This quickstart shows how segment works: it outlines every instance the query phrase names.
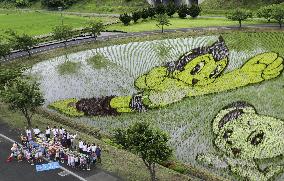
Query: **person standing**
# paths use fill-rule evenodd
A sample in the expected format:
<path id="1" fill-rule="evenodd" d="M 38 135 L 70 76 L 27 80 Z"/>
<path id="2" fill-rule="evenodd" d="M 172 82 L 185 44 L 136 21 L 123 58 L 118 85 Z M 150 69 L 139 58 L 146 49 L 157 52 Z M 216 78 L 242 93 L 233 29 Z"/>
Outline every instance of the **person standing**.
<path id="1" fill-rule="evenodd" d="M 36 138 L 38 138 L 41 131 L 39 129 L 37 125 L 34 130 L 33 128 L 33 131 Z"/>
<path id="2" fill-rule="evenodd" d="M 54 138 L 58 136 L 58 129 L 55 125 L 54 128 L 52 130 L 53 136 Z"/>
<path id="3" fill-rule="evenodd" d="M 97 162 L 100 163 L 101 163 L 101 149 L 99 145 L 98 144 L 95 152 L 97 157 Z"/>
<path id="4" fill-rule="evenodd" d="M 45 136 L 47 140 L 50 139 L 51 130 L 49 126 L 48 126 L 45 131 Z"/>
<path id="5" fill-rule="evenodd" d="M 26 127 L 26 135 L 28 139 L 29 142 L 32 138 L 32 133 L 30 129 Z"/>

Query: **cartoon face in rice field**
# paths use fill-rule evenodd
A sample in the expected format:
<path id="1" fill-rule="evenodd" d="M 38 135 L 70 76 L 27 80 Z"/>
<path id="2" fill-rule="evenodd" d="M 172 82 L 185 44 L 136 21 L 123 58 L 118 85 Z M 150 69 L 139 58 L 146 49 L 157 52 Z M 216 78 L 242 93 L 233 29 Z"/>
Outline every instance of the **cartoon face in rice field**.
<path id="1" fill-rule="evenodd" d="M 155 67 L 148 72 L 137 78 L 134 84 L 140 93 L 127 96 L 111 96 L 98 98 L 84 99 L 79 100 L 76 104 L 76 109 L 85 113 L 85 115 L 98 115 L 102 116 L 109 115 L 115 115 L 127 112 L 142 112 L 154 108 L 163 107 L 175 102 L 181 101 L 183 98 L 221 92 L 257 83 L 274 78 L 280 75 L 283 69 L 283 58 L 276 53 L 270 52 L 259 54 L 246 61 L 246 63 L 241 67 L 232 71 L 225 73 L 224 72 L 229 62 L 229 51 L 223 38 L 219 37 L 218 41 L 207 47 L 200 47 L 192 50 L 182 55 L 175 61 L 167 63 L 161 66 Z"/>
<path id="2" fill-rule="evenodd" d="M 218 114 L 213 121 L 213 131 L 216 136 L 214 142 L 223 160 L 233 172 L 249 180 L 256 181 L 265 181 L 278 174 L 284 171 L 284 167 L 283 163 L 284 159 L 284 123 L 282 120 L 272 117 L 258 114 L 253 106 L 245 102 L 240 101 L 231 104 L 223 108 Z M 213 160 L 217 158 L 217 156 L 207 155 L 199 155 L 197 160 Z M 282 164 L 280 163 L 275 162 L 275 160 L 282 160 Z M 203 159 L 207 157 L 212 157 L 209 159 Z M 266 165 L 261 165 L 263 161 Z"/>

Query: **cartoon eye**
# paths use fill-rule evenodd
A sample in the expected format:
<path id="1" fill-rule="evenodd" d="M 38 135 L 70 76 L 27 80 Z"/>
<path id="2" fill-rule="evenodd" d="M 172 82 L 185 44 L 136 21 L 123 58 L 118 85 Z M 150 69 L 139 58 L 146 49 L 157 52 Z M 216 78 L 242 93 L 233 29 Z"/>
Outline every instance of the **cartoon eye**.
<path id="1" fill-rule="evenodd" d="M 264 138 L 264 133 L 263 131 L 259 131 L 259 132 L 254 131 L 254 133 L 253 131 L 249 137 L 248 136 L 248 140 L 252 145 L 256 146 L 262 142 Z"/>
<path id="2" fill-rule="evenodd" d="M 190 74 L 193 75 L 194 75 L 201 71 L 205 64 L 205 61 L 202 61 L 196 65 L 191 71 Z"/>
<path id="3" fill-rule="evenodd" d="M 230 137 L 232 135 L 233 131 L 231 130 L 226 130 L 223 136 L 224 139 L 226 139 Z"/>
<path id="4" fill-rule="evenodd" d="M 218 74 L 219 76 L 219 74 L 221 71 L 221 66 L 218 65 L 214 70 L 210 73 L 209 78 L 216 77 Z"/>

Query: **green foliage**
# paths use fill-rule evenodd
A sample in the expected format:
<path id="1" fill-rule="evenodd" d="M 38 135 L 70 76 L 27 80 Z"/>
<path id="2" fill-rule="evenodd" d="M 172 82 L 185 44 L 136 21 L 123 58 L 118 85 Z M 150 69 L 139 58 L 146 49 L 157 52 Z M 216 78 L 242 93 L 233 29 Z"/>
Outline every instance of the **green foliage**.
<path id="1" fill-rule="evenodd" d="M 106 57 L 105 57 L 101 54 L 100 53 L 96 53 L 95 55 L 87 60 L 86 60 L 89 65 L 92 66 L 93 69 L 98 69 L 107 68 L 113 66 L 115 66 L 115 64 L 108 61 Z"/>
<path id="2" fill-rule="evenodd" d="M 88 23 L 84 30 L 86 32 L 88 32 L 92 34 L 92 36 L 96 38 L 97 37 L 101 34 L 101 32 L 105 30 L 105 27 L 102 21 L 100 20 L 96 21 L 92 21 L 88 22 Z"/>
<path id="3" fill-rule="evenodd" d="M 179 17 L 183 19 L 184 17 L 185 19 L 188 13 L 189 15 L 189 9 L 187 5 L 182 5 L 178 8 L 177 12 Z"/>
<path id="4" fill-rule="evenodd" d="M 30 51 L 38 42 L 35 38 L 26 34 L 19 35 L 12 31 L 11 33 L 10 31 L 11 38 L 11 42 L 13 45 L 13 49 L 21 50 L 26 51 L 28 52 L 29 56 L 31 56 L 31 52 Z"/>
<path id="5" fill-rule="evenodd" d="M 165 8 L 164 4 L 161 3 L 159 4 L 155 7 L 155 11 L 157 15 L 161 14 L 165 14 L 166 12 L 166 6 Z"/>
<path id="6" fill-rule="evenodd" d="M 132 112 L 132 111 L 129 107 L 130 101 L 131 103 L 132 96 L 118 96 L 120 97 L 115 97 L 111 100 L 110 105 L 113 108 L 117 109 L 117 111 L 123 113 L 124 111 L 124 113 L 128 112 Z"/>
<path id="7" fill-rule="evenodd" d="M 60 25 L 53 28 L 53 38 L 56 40 L 62 41 L 63 40 L 65 45 L 65 49 L 67 47 L 67 43 L 68 39 L 72 38 L 74 34 L 71 26 L 67 25 Z"/>
<path id="8" fill-rule="evenodd" d="M 16 0 L 15 2 L 15 6 L 19 8 L 24 8 L 29 6 L 29 1 L 27 0 Z"/>
<path id="9" fill-rule="evenodd" d="M 149 16 L 152 20 L 155 16 L 156 14 L 155 8 L 153 7 L 148 7 L 147 10 L 147 12 L 145 16 L 147 15 L 148 18 Z M 147 18 L 142 18 L 145 19 Z"/>
<path id="10" fill-rule="evenodd" d="M 4 42 L 0 42 L 0 60 L 2 56 L 5 60 L 8 54 L 9 55 L 11 51 L 12 45 L 10 43 Z"/>
<path id="11" fill-rule="evenodd" d="M 132 19 L 132 17 L 126 13 L 122 14 L 121 14 L 119 18 L 122 23 L 126 26 L 129 25 Z"/>
<path id="12" fill-rule="evenodd" d="M 77 0 L 41 0 L 42 5 L 48 8 L 53 9 L 58 9 L 56 8 L 60 7 L 66 8 L 76 3 L 77 2 L 79 1 Z"/>
<path id="13" fill-rule="evenodd" d="M 200 15 L 201 11 L 201 9 L 198 5 L 194 3 L 195 4 L 191 4 L 193 5 L 189 8 L 188 12 L 188 16 L 189 15 L 194 18 L 195 18 Z"/>
<path id="14" fill-rule="evenodd" d="M 144 20 L 148 18 L 149 16 L 149 11 L 150 13 L 149 9 L 145 8 L 144 8 L 141 13 L 141 16 Z M 155 11 L 153 11 L 154 13 L 155 15 Z"/>
<path id="15" fill-rule="evenodd" d="M 166 7 L 166 14 L 171 17 L 176 13 L 177 9 L 176 5 L 172 2 L 168 3 L 168 5 Z"/>
<path id="16" fill-rule="evenodd" d="M 78 62 L 79 63 L 68 61 L 65 62 L 59 65 L 58 66 L 57 68 L 59 73 L 62 75 L 66 75 L 73 74 L 77 73 L 81 66 L 82 65 Z"/>
<path id="17" fill-rule="evenodd" d="M 12 81 L 17 78 L 22 76 L 22 71 L 23 73 L 24 68 L 9 68 L 1 67 L 0 65 L 0 91 L 3 90 L 5 85 L 11 81 Z"/>
<path id="18" fill-rule="evenodd" d="M 167 160 L 171 157 L 172 153 L 172 149 L 167 145 L 169 139 L 166 133 L 165 133 L 160 130 L 155 129 L 151 127 L 149 123 L 142 122 L 136 123 L 128 128 L 127 130 L 123 130 L 119 129 L 115 131 L 114 136 L 114 141 L 119 144 L 123 145 L 125 149 L 127 149 L 139 155 L 142 159 L 145 165 L 149 171 L 151 176 L 152 181 L 156 180 L 155 163 L 159 163 Z"/>
<path id="19" fill-rule="evenodd" d="M 132 13 L 132 19 L 134 22 L 135 24 L 141 17 L 141 12 L 140 11 L 136 11 Z"/>
<path id="20" fill-rule="evenodd" d="M 273 6 L 271 14 L 271 18 L 276 20 L 280 26 L 281 29 L 282 27 L 282 25 L 284 21 L 284 5 L 276 5 L 278 6 Z"/>
<path id="21" fill-rule="evenodd" d="M 84 114 L 83 112 L 79 112 L 76 108 L 76 102 L 78 102 L 78 100 L 74 98 L 69 98 L 71 99 L 68 99 L 57 101 L 49 105 L 49 107 L 58 111 L 70 117 L 79 117 L 84 116 Z"/>
<path id="22" fill-rule="evenodd" d="M 31 80 L 18 78 L 8 84 L 6 84 L 3 91 L 1 91 L 1 100 L 9 105 L 10 109 L 15 110 L 19 110 L 25 116 L 27 123 L 27 124 L 30 128 L 31 124 L 32 117 L 36 108 L 42 105 L 43 105 L 44 101 L 42 94 L 40 91 L 39 84 L 35 82 L 31 82 Z"/>
<path id="23" fill-rule="evenodd" d="M 231 11 L 227 16 L 227 18 L 233 21 L 238 21 L 239 23 L 239 27 L 241 27 L 242 23 L 242 21 L 247 20 L 247 19 L 252 17 L 252 15 L 251 11 L 243 9 L 238 9 Z"/>
<path id="24" fill-rule="evenodd" d="M 263 18 L 267 19 L 268 22 L 270 22 L 272 11 L 273 5 L 269 6 L 266 6 L 262 7 L 257 11 L 257 15 L 259 18 Z"/>
<path id="25" fill-rule="evenodd" d="M 169 22 L 169 17 L 165 14 L 158 14 L 156 18 L 157 24 L 155 25 L 159 27 L 160 29 L 161 27 L 162 34 L 164 31 L 164 26 L 168 26 L 171 25 L 170 20 Z"/>

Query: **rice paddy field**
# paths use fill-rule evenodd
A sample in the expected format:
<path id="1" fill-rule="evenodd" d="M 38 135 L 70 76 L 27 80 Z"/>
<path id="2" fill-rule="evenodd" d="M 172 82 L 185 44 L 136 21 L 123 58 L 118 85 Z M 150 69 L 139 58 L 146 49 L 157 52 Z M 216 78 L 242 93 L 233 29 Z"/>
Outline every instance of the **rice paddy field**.
<path id="1" fill-rule="evenodd" d="M 34 65 L 25 73 L 36 77 L 40 83 L 40 86 L 46 100 L 45 107 L 55 101 L 71 98 L 87 98 L 116 95 L 115 96 L 131 95 L 137 92 L 134 83 L 137 77 L 146 73 L 154 67 L 162 65 L 166 62 L 175 60 L 182 54 L 194 48 L 210 45 L 218 39 L 218 35 L 205 35 L 207 36 L 176 38 L 139 42 L 132 42 L 125 44 L 110 46 L 78 52 L 46 60 Z M 198 154 L 220 154 L 214 143 L 214 135 L 212 129 L 212 121 L 219 111 L 225 106 L 235 101 L 246 101 L 255 106 L 258 113 L 278 118 L 284 121 L 284 75 L 282 72 L 277 78 L 257 84 L 219 93 L 186 98 L 181 101 L 159 109 L 155 109 L 140 113 L 127 113 L 117 116 L 97 117 L 88 117 L 74 118 L 75 121 L 97 127 L 110 134 L 116 128 L 125 127 L 136 121 L 148 121 L 167 132 L 171 138 L 169 143 L 174 149 L 174 153 L 177 159 L 185 163 L 188 163 L 199 168 L 205 168 L 217 174 L 232 180 L 246 180 L 233 173 L 227 168 L 216 168 L 205 165 L 195 160 Z M 225 73 L 226 73 L 238 68 L 250 58 L 260 53 L 273 51 L 279 53 L 280 56 L 284 56 L 284 32 L 253 33 L 237 32 L 222 35 L 229 49 L 229 63 Z M 284 179 L 284 172 L 272 178 L 279 181 Z M 278 159 L 283 161 L 283 155 Z"/>

